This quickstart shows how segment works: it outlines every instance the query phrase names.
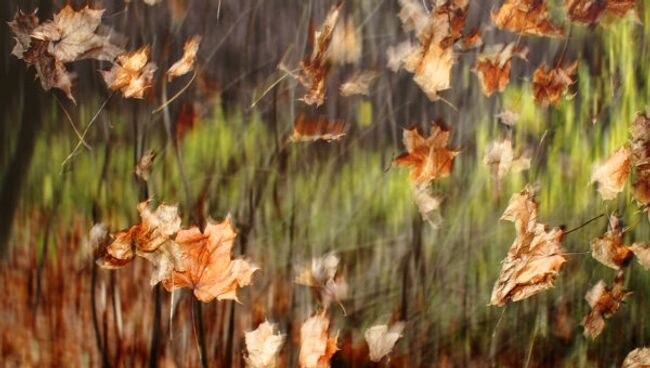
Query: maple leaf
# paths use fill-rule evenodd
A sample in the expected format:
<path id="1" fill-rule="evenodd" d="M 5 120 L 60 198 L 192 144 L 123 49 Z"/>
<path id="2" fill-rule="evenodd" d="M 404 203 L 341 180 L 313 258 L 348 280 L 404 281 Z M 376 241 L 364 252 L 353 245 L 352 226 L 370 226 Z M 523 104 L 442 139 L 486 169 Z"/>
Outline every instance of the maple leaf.
<path id="1" fill-rule="evenodd" d="M 153 80 L 153 76 L 158 67 L 155 64 L 149 61 L 150 51 L 150 47 L 143 47 L 138 50 L 120 55 L 109 71 L 101 71 L 103 77 L 110 90 L 117 91 L 121 91 L 125 98 L 134 98 L 143 99 L 145 90 L 152 86 Z"/>
<path id="2" fill-rule="evenodd" d="M 624 146 L 619 149 L 614 153 L 605 161 L 601 164 L 596 166 L 592 172 L 591 183 L 598 182 L 598 189 L 604 201 L 616 198 L 616 195 L 622 191 L 630 170 L 630 160 L 632 151 L 630 147 Z"/>
<path id="3" fill-rule="evenodd" d="M 337 350 L 337 336 L 329 337 L 329 330 L 330 322 L 324 311 L 315 315 L 306 320 L 301 327 L 300 340 L 301 346 L 299 356 L 299 364 L 301 368 L 326 368 L 330 366 L 330 360 Z"/>
<path id="4" fill-rule="evenodd" d="M 584 336 L 594 339 L 601 333 L 605 325 L 605 319 L 608 319 L 618 311 L 623 300 L 631 293 L 623 289 L 624 277 L 623 272 L 620 270 L 616 277 L 612 288 L 608 288 L 603 280 L 600 281 L 587 292 L 585 298 L 591 308 L 590 312 L 585 316 L 581 323 L 584 327 Z"/>
<path id="5" fill-rule="evenodd" d="M 195 297 L 204 302 L 208 302 L 215 298 L 220 301 L 228 299 L 238 301 L 236 292 L 238 288 L 251 284 L 252 274 L 260 268 L 241 258 L 235 259 L 231 258 L 232 245 L 236 236 L 236 231 L 229 218 L 220 223 L 208 223 L 203 232 L 196 227 L 180 230 L 176 235 L 175 241 L 185 256 L 182 260 L 183 266 L 182 270 L 175 269 L 161 284 L 169 291 L 184 287 L 193 288 Z"/>
<path id="6" fill-rule="evenodd" d="M 319 140 L 331 141 L 338 140 L 346 134 L 348 125 L 341 121 L 330 121 L 323 117 L 316 119 L 311 119 L 303 114 L 299 114 L 296 119 L 294 126 L 294 130 L 290 140 L 294 142 L 316 141 Z"/>
<path id="7" fill-rule="evenodd" d="M 408 152 L 399 156 L 392 162 L 397 166 L 401 166 L 410 168 L 410 177 L 412 182 L 419 185 L 426 184 L 435 179 L 449 176 L 452 168 L 454 159 L 461 152 L 447 147 L 451 131 L 443 128 L 441 124 L 433 122 L 431 132 L 428 137 L 423 137 L 416 128 L 405 129 L 403 135 L 403 141 Z"/>
<path id="8" fill-rule="evenodd" d="M 352 64 L 356 63 L 360 60 L 362 53 L 362 43 L 360 37 L 357 32 L 352 18 L 347 16 L 345 23 L 338 23 L 334 29 L 330 46 L 327 52 L 327 56 L 334 64 Z"/>
<path id="9" fill-rule="evenodd" d="M 511 141 L 508 137 L 499 142 L 493 142 L 489 145 L 483 161 L 490 169 L 491 174 L 496 180 L 500 180 L 502 178 L 509 172 L 518 172 L 526 170 L 530 168 L 530 158 L 525 156 L 521 156 L 515 159 Z"/>
<path id="10" fill-rule="evenodd" d="M 544 0 L 506 0 L 498 10 L 491 13 L 492 20 L 498 28 L 507 30 L 516 33 L 520 33 L 525 35 L 546 36 L 558 36 L 563 34 L 563 28 L 555 25 L 550 21 L 547 7 Z"/>
<path id="11" fill-rule="evenodd" d="M 30 49 L 32 40 L 31 35 L 32 31 L 39 25 L 39 20 L 36 14 L 36 10 L 31 13 L 26 13 L 21 10 L 18 10 L 12 21 L 7 23 L 8 24 L 15 36 L 16 44 L 12 50 L 12 54 L 19 59 L 23 59 L 26 51 Z"/>
<path id="12" fill-rule="evenodd" d="M 88 5 L 76 12 L 70 5 L 67 5 L 56 14 L 55 14 L 52 21 L 45 22 L 36 27 L 31 34 L 32 38 L 48 42 L 48 52 L 60 62 L 65 63 L 83 59 L 91 58 L 99 60 L 110 61 L 114 60 L 119 54 L 123 53 L 123 49 L 111 43 L 111 30 L 101 25 L 101 18 L 105 9 L 91 9 Z"/>
<path id="13" fill-rule="evenodd" d="M 575 76 L 577 69 L 578 61 L 566 66 L 558 66 L 554 68 L 548 69 L 546 65 L 542 65 L 537 68 L 533 75 L 533 92 L 535 101 L 542 104 L 542 106 L 557 105 L 562 95 L 567 89 L 567 88 L 575 83 Z"/>
<path id="14" fill-rule="evenodd" d="M 245 332 L 245 341 L 247 353 L 244 357 L 247 367 L 252 368 L 274 368 L 278 366 L 277 361 L 278 355 L 285 339 L 284 335 L 277 333 L 277 325 L 266 321 L 258 326 L 255 330 Z"/>
<path id="15" fill-rule="evenodd" d="M 312 28 L 310 31 L 310 39 L 312 46 L 312 50 L 311 54 L 304 57 L 300 64 L 300 73 L 298 77 L 299 82 L 308 90 L 302 99 L 306 104 L 319 106 L 323 104 L 325 97 L 325 84 L 327 75 L 330 69 L 331 63 L 327 56 L 327 51 L 330 45 L 332 38 L 332 34 L 335 27 L 342 8 L 342 2 L 331 7 L 318 33 Z"/>
<path id="16" fill-rule="evenodd" d="M 560 242 L 564 233 L 559 227 L 547 231 L 544 225 L 537 222 L 538 213 L 534 190 L 531 186 L 526 186 L 522 191 L 513 195 L 501 219 L 514 222 L 517 233 L 517 237 L 510 248 L 506 257 L 502 262 L 502 268 L 493 288 L 490 305 L 504 306 L 509 300 L 515 302 L 525 299 L 553 286 L 553 280 L 560 268 L 566 261 Z"/>
<path id="17" fill-rule="evenodd" d="M 524 47 L 519 47 L 514 43 L 510 43 L 506 45 L 500 44 L 489 46 L 487 50 L 481 53 L 477 56 L 476 63 L 474 70 L 479 79 L 483 93 L 487 96 L 491 96 L 494 91 L 500 92 L 504 91 L 510 80 L 510 73 L 512 58 L 516 56 L 526 60 L 528 49 Z"/>
<path id="18" fill-rule="evenodd" d="M 631 351 L 626 357 L 622 364 L 621 368 L 646 368 L 650 366 L 650 348 L 645 347 L 643 348 L 637 348 Z"/>
<path id="19" fill-rule="evenodd" d="M 392 351 L 396 343 L 402 336 L 402 332 L 405 326 L 405 322 L 397 322 L 391 326 L 385 325 L 386 324 L 373 326 L 365 331 L 364 336 L 369 348 L 369 357 L 372 362 L 379 362 Z"/>
<path id="20" fill-rule="evenodd" d="M 620 218 L 614 214 L 610 216 L 608 227 L 608 230 L 603 237 L 596 238 L 591 241 L 592 257 L 601 263 L 613 269 L 619 270 L 622 267 L 626 267 L 633 255 L 633 252 L 627 247 L 623 245 L 623 229 L 621 225 Z"/>
<path id="21" fill-rule="evenodd" d="M 120 231 L 112 236 L 112 240 L 105 248 L 101 249 L 100 257 L 96 261 L 97 265 L 106 269 L 116 269 L 124 266 L 132 261 L 135 255 L 135 249 L 136 245 L 134 239 L 136 230 L 131 229 L 124 231 Z"/>
<path id="22" fill-rule="evenodd" d="M 167 76 L 169 81 L 186 74 L 193 70 L 202 37 L 198 35 L 194 35 L 187 40 L 184 45 L 184 52 L 181 59 L 172 65 L 167 72 Z"/>
<path id="23" fill-rule="evenodd" d="M 367 96 L 369 93 L 369 88 L 370 86 L 378 76 L 378 73 L 371 71 L 362 71 L 354 74 L 345 82 L 341 85 L 340 90 L 341 95 L 345 97 L 355 95 L 363 95 Z"/>
<path id="24" fill-rule="evenodd" d="M 332 301 L 336 301 L 345 313 L 342 302 L 347 296 L 348 286 L 343 276 L 338 273 L 338 266 L 340 259 L 335 252 L 331 252 L 320 258 L 314 258 L 309 266 L 302 267 L 297 274 L 294 281 L 298 284 L 311 287 L 319 294 L 322 305 L 326 308 L 330 305 Z"/>

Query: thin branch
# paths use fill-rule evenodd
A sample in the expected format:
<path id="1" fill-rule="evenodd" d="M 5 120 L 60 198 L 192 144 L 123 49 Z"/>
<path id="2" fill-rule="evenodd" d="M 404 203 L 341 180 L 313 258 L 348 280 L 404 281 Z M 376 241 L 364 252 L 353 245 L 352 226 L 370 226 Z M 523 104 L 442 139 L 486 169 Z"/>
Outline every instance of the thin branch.
<path id="1" fill-rule="evenodd" d="M 605 215 L 604 213 L 590 219 L 584 223 L 570 230 L 564 232 L 564 235 L 566 235 L 578 230 L 584 227 L 590 223 L 604 216 Z"/>
<path id="2" fill-rule="evenodd" d="M 192 77 L 185 86 L 170 99 L 163 101 L 163 104 L 157 108 L 152 111 L 152 114 L 155 114 L 161 111 L 166 108 L 169 104 L 175 100 L 186 91 L 195 79 L 199 71 L 195 70 L 192 76 Z"/>

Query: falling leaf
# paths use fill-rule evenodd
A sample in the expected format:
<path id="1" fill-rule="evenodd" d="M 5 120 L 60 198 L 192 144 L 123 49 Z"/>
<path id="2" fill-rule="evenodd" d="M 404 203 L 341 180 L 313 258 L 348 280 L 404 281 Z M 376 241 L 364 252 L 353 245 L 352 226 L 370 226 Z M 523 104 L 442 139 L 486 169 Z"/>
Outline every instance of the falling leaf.
<path id="1" fill-rule="evenodd" d="M 151 173 L 153 162 L 157 154 L 157 152 L 153 150 L 149 150 L 143 154 L 135 168 L 135 174 L 144 181 L 148 181 Z"/>
<path id="2" fill-rule="evenodd" d="M 351 76 L 347 81 L 343 83 L 340 89 L 341 95 L 345 97 L 355 95 L 368 95 L 370 86 L 378 76 L 378 73 L 371 71 L 361 71 L 363 72 L 358 72 Z"/>
<path id="3" fill-rule="evenodd" d="M 402 338 L 402 332 L 405 326 L 404 322 L 398 322 L 389 327 L 388 325 L 377 325 L 371 327 L 365 331 L 364 336 L 369 348 L 369 359 L 374 362 L 379 362 L 392 351 L 398 339 Z"/>
<path id="4" fill-rule="evenodd" d="M 519 114 L 513 111 L 509 110 L 504 110 L 494 116 L 501 122 L 501 123 L 510 127 L 512 127 L 515 125 L 519 118 Z"/>
<path id="5" fill-rule="evenodd" d="M 176 78 L 186 74 L 193 70 L 200 44 L 201 40 L 201 36 L 197 35 L 194 35 L 187 40 L 184 45 L 184 52 L 182 58 L 172 65 L 167 72 L 168 80 L 171 81 Z"/>
<path id="6" fill-rule="evenodd" d="M 315 141 L 320 140 L 331 141 L 338 140 L 346 134 L 348 125 L 341 121 L 330 121 L 323 117 L 316 119 L 310 119 L 303 114 L 299 114 L 295 121 L 293 134 L 290 138 L 291 141 L 296 142 Z"/>
<path id="7" fill-rule="evenodd" d="M 330 367 L 330 360 L 337 350 L 337 336 L 329 337 L 329 330 L 330 322 L 324 311 L 311 317 L 304 322 L 301 327 L 300 341 L 301 345 L 299 356 L 299 364 L 301 368 L 325 368 Z"/>
<path id="8" fill-rule="evenodd" d="M 413 45 L 410 41 L 405 41 L 395 46 L 391 46 L 386 50 L 387 63 L 388 67 L 394 72 L 397 72 L 403 66 L 405 61 L 408 56 L 414 52 L 417 46 Z"/>
<path id="9" fill-rule="evenodd" d="M 61 11 L 55 14 L 52 21 L 45 22 L 35 28 L 31 34 L 32 38 L 43 41 L 48 43 L 48 52 L 60 62 L 65 63 L 88 58 L 107 61 L 111 61 L 124 51 L 121 48 L 110 42 L 111 32 L 108 28 L 101 26 L 101 19 L 104 9 L 91 9 L 88 5 L 76 12 L 70 5 L 66 5 Z"/>
<path id="10" fill-rule="evenodd" d="M 306 104 L 319 106 L 323 104 L 325 97 L 325 84 L 327 75 L 329 72 L 331 62 L 327 57 L 327 51 L 330 45 L 332 38 L 332 34 L 335 27 L 342 8 L 342 2 L 331 7 L 319 31 L 310 30 L 310 39 L 312 46 L 312 52 L 304 57 L 300 64 L 300 72 L 298 79 L 303 86 L 308 90 L 302 99 Z"/>
<path id="11" fill-rule="evenodd" d="M 357 32 L 352 18 L 347 16 L 345 23 L 340 23 L 335 26 L 332 36 L 331 44 L 328 50 L 328 58 L 334 63 L 343 65 L 344 64 L 355 64 L 360 60 L 362 52 L 362 43 L 360 37 Z"/>
<path id="12" fill-rule="evenodd" d="M 634 9 L 636 5 L 636 0 L 606 0 L 606 5 L 605 12 L 606 14 L 618 17 L 622 17 L 629 11 Z"/>
<path id="13" fill-rule="evenodd" d="M 483 46 L 483 41 L 480 28 L 476 28 L 465 34 L 464 34 L 461 40 L 461 49 L 466 50 L 473 48 Z"/>
<path id="14" fill-rule="evenodd" d="M 550 21 L 547 6 L 544 0 L 506 0 L 497 11 L 493 11 L 491 15 L 492 20 L 498 28 L 507 30 L 516 33 L 520 33 L 525 35 L 546 36 L 558 36 L 563 34 L 563 28 L 555 25 Z"/>
<path id="15" fill-rule="evenodd" d="M 564 233 L 559 227 L 547 231 L 544 225 L 537 222 L 537 206 L 533 187 L 527 186 L 524 190 L 512 196 L 508 207 L 500 219 L 516 222 L 517 236 L 502 264 L 500 275 L 493 288 L 490 305 L 504 306 L 508 301 L 520 301 L 552 287 L 554 278 L 561 267 L 566 261 L 560 242 Z"/>
<path id="16" fill-rule="evenodd" d="M 638 348 L 631 351 L 626 357 L 622 364 L 621 368 L 645 368 L 650 367 L 650 348 L 645 347 L 643 348 Z"/>
<path id="17" fill-rule="evenodd" d="M 32 40 L 31 35 L 33 31 L 40 23 L 35 11 L 31 13 L 26 13 L 21 10 L 18 10 L 12 21 L 7 23 L 8 24 L 15 36 L 16 44 L 12 50 L 12 54 L 19 59 L 23 59 L 26 51 L 30 49 Z"/>
<path id="18" fill-rule="evenodd" d="M 133 52 L 119 55 L 111 70 L 101 72 L 105 82 L 112 91 L 121 91 L 125 98 L 134 98 L 143 99 L 145 91 L 151 87 L 153 82 L 153 76 L 158 67 L 155 64 L 149 61 L 150 51 L 150 47 L 143 47 Z"/>
<path id="19" fill-rule="evenodd" d="M 504 91 L 510 80 L 510 73 L 512 58 L 516 56 L 526 60 L 526 56 L 528 51 L 526 47 L 518 47 L 514 42 L 506 45 L 500 44 L 488 46 L 488 49 L 477 56 L 476 63 L 474 70 L 479 79 L 483 93 L 487 96 L 491 96 L 494 91 L 500 92 Z"/>
<path id="20" fill-rule="evenodd" d="M 577 61 L 565 67 L 559 66 L 549 69 L 544 65 L 539 66 L 535 71 L 533 75 L 533 91 L 535 101 L 542 104 L 542 106 L 554 105 L 558 105 L 562 95 L 569 87 L 575 83 L 575 76 L 577 69 L 578 63 Z"/>
<path id="21" fill-rule="evenodd" d="M 646 270 L 650 270 L 650 245 L 646 243 L 635 243 L 628 248 L 633 252 L 639 264 Z"/>
<path id="22" fill-rule="evenodd" d="M 244 357 L 247 367 L 252 368 L 274 368 L 278 366 L 278 355 L 285 339 L 284 335 L 277 333 L 277 326 L 267 321 L 265 321 L 254 330 L 245 332 L 245 341 L 247 353 Z"/>
<path id="23" fill-rule="evenodd" d="M 608 230 L 603 237 L 596 238 L 591 241 L 592 257 L 601 263 L 613 269 L 618 270 L 628 264 L 633 255 L 632 250 L 626 246 L 623 245 L 623 230 L 619 217 L 614 214 L 610 216 L 608 227 Z"/>
<path id="24" fill-rule="evenodd" d="M 428 219 L 431 213 L 440 209 L 441 200 L 439 197 L 433 196 L 430 194 L 426 186 L 420 185 L 412 185 L 413 198 L 417 206 L 420 213 L 424 219 Z"/>
<path id="25" fill-rule="evenodd" d="M 509 171 L 518 172 L 526 170 L 530 168 L 530 158 L 525 156 L 521 156 L 515 159 L 511 139 L 506 138 L 500 142 L 492 142 L 488 147 L 487 152 L 482 160 L 490 169 L 491 175 L 497 180 L 501 180 Z"/>
<path id="26" fill-rule="evenodd" d="M 650 203 L 650 121 L 645 114 L 638 114 L 630 127 L 631 137 L 632 161 L 636 176 L 636 180 L 633 184 L 633 193 L 636 200 L 641 206 L 648 206 Z"/>
<path id="27" fill-rule="evenodd" d="M 624 276 L 621 270 L 616 277 L 612 288 L 608 288 L 603 280 L 600 281 L 587 292 L 585 298 L 591 308 L 590 312 L 585 316 L 581 323 L 584 327 L 584 336 L 594 339 L 601 333 L 605 325 L 605 319 L 608 319 L 618 311 L 623 300 L 632 292 L 623 290 Z"/>
<path id="28" fill-rule="evenodd" d="M 629 174 L 630 169 L 631 147 L 624 146 L 611 155 L 606 161 L 601 164 L 596 166 L 592 172 L 591 183 L 598 182 L 598 190 L 604 200 L 610 200 L 616 198 L 617 194 L 621 192 Z"/>
<path id="29" fill-rule="evenodd" d="M 326 308 L 334 301 L 338 303 L 345 312 L 341 301 L 347 298 L 348 286 L 344 278 L 338 271 L 338 266 L 341 259 L 333 252 L 331 252 L 320 258 L 314 258 L 309 266 L 303 267 L 299 270 L 294 281 L 299 284 L 313 288 L 319 294 L 322 304 Z"/>
<path id="30" fill-rule="evenodd" d="M 426 184 L 435 179 L 449 176 L 451 171 L 454 159 L 460 151 L 455 150 L 448 147 L 448 142 L 452 131 L 444 129 L 440 124 L 433 122 L 430 135 L 427 137 L 423 137 L 416 128 L 405 129 L 403 135 L 403 141 L 408 152 L 397 157 L 393 162 L 397 166 L 401 166 L 410 168 L 410 177 L 412 182 L 419 185 Z"/>
<path id="31" fill-rule="evenodd" d="M 162 282 L 164 287 L 169 291 L 184 287 L 193 288 L 195 297 L 204 302 L 208 302 L 215 298 L 222 300 L 228 299 L 238 301 L 237 294 L 237 289 L 251 284 L 252 274 L 260 268 L 241 258 L 235 259 L 231 258 L 232 245 L 236 236 L 236 231 L 229 218 L 220 223 L 209 222 L 202 233 L 197 227 L 180 230 L 176 235 L 175 241 L 185 256 L 182 260 L 183 271 L 176 269 Z"/>

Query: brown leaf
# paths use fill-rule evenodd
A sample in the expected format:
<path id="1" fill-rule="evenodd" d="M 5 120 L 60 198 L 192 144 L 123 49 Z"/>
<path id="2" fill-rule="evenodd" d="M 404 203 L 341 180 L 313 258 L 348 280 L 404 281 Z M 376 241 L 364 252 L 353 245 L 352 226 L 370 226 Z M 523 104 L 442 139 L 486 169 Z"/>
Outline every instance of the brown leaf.
<path id="1" fill-rule="evenodd" d="M 125 98 L 135 98 L 142 99 L 146 90 L 152 86 L 154 74 L 158 67 L 153 63 L 149 62 L 150 51 L 150 47 L 144 47 L 135 51 L 118 56 L 111 70 L 101 72 L 105 82 L 112 91 L 121 91 Z"/>
<path id="2" fill-rule="evenodd" d="M 513 111 L 509 110 L 504 110 L 494 116 L 503 124 L 512 127 L 516 124 L 519 118 L 519 114 Z"/>
<path id="3" fill-rule="evenodd" d="M 341 121 L 330 121 L 323 117 L 316 119 L 311 119 L 303 114 L 299 114 L 295 121 L 293 134 L 290 138 L 291 141 L 296 142 L 314 141 L 321 140 L 329 141 L 338 140 L 346 134 L 348 125 Z"/>
<path id="4" fill-rule="evenodd" d="M 179 231 L 176 236 L 175 241 L 185 255 L 182 260 L 184 270 L 175 269 L 168 277 L 163 280 L 163 286 L 169 291 L 184 287 L 193 288 L 195 297 L 204 302 L 208 302 L 214 299 L 221 300 L 229 299 L 237 301 L 237 289 L 251 284 L 252 274 L 260 268 L 241 258 L 231 259 L 232 246 L 237 233 L 229 218 L 220 223 L 209 223 L 202 233 L 197 227 Z"/>
<path id="5" fill-rule="evenodd" d="M 304 57 L 300 64 L 300 73 L 297 78 L 303 86 L 309 90 L 302 99 L 306 104 L 319 106 L 323 104 L 325 98 L 326 78 L 331 66 L 330 60 L 327 57 L 327 52 L 332 39 L 332 34 L 335 27 L 342 8 L 342 2 L 331 7 L 319 31 L 310 30 L 310 39 L 312 46 L 312 52 Z"/>
<path id="6" fill-rule="evenodd" d="M 413 198 L 423 219 L 431 220 L 430 215 L 434 212 L 439 210 L 442 200 L 438 197 L 430 194 L 427 187 L 422 185 L 412 185 Z"/>
<path id="7" fill-rule="evenodd" d="M 588 24 L 595 24 L 600 18 L 606 7 L 606 2 L 595 0 L 565 0 L 565 6 L 568 18 L 573 21 Z"/>
<path id="8" fill-rule="evenodd" d="M 628 247 L 623 245 L 623 231 L 619 216 L 618 218 L 615 214 L 610 216 L 608 227 L 608 230 L 603 237 L 596 238 L 591 241 L 592 257 L 608 267 L 618 270 L 622 267 L 626 267 L 633 255 L 632 251 Z"/>
<path id="9" fill-rule="evenodd" d="M 88 58 L 107 61 L 113 61 L 119 54 L 123 53 L 123 49 L 111 43 L 111 30 L 101 26 L 101 19 L 104 9 L 91 9 L 88 5 L 76 12 L 70 5 L 66 5 L 62 10 L 55 14 L 52 21 L 44 22 L 33 30 L 32 38 L 43 41 L 48 42 L 48 52 L 60 62 L 65 63 Z"/>
<path id="10" fill-rule="evenodd" d="M 301 346 L 299 356 L 299 364 L 301 368 L 326 368 L 330 366 L 330 361 L 332 357 L 338 349 L 337 344 L 337 336 L 329 337 L 329 330 L 330 322 L 324 311 L 322 313 L 314 315 L 308 319 L 302 324 L 300 332 L 300 342 Z"/>
<path id="11" fill-rule="evenodd" d="M 634 253 L 639 264 L 646 270 L 650 270 L 650 245 L 646 243 L 635 243 L 628 248 Z"/>
<path id="12" fill-rule="evenodd" d="M 394 165 L 410 168 L 410 178 L 413 183 L 419 185 L 425 185 L 434 179 L 448 177 L 452 168 L 454 159 L 461 152 L 447 147 L 451 131 L 444 128 L 439 123 L 433 122 L 430 135 L 427 137 L 423 137 L 416 128 L 405 129 L 403 135 L 403 141 L 408 152 L 399 156 L 393 161 Z"/>
<path id="13" fill-rule="evenodd" d="M 157 152 L 153 150 L 149 150 L 143 154 L 135 168 L 135 174 L 144 181 L 148 181 L 151 173 L 153 162 L 157 154 Z"/>
<path id="14" fill-rule="evenodd" d="M 630 147 L 624 146 L 611 155 L 606 161 L 594 168 L 591 179 L 591 183 L 598 182 L 598 189 L 604 201 L 616 198 L 617 194 L 622 191 L 630 171 L 630 160 L 632 151 Z"/>
<path id="15" fill-rule="evenodd" d="M 362 53 L 362 41 L 356 30 L 352 17 L 347 17 L 345 23 L 338 23 L 335 27 L 333 32 L 331 44 L 328 50 L 328 57 L 333 63 L 342 65 L 345 64 L 355 64 L 360 60 Z"/>
<path id="16" fill-rule="evenodd" d="M 525 35 L 548 36 L 554 36 L 563 35 L 563 27 L 554 25 L 550 20 L 548 10 L 544 0 L 506 0 L 499 9 L 491 14 L 492 20 L 497 27 L 501 29 L 505 29 L 515 33 L 521 33 Z"/>
<path id="17" fill-rule="evenodd" d="M 623 300 L 631 293 L 623 289 L 624 275 L 620 270 L 616 277 L 612 288 L 608 288 L 603 280 L 600 281 L 588 291 L 585 297 L 591 309 L 589 313 L 584 318 L 581 324 L 584 326 L 584 336 L 594 339 L 601 333 L 605 325 L 605 319 L 608 319 L 618 311 Z"/>
<path id="18" fill-rule="evenodd" d="M 494 91 L 500 92 L 504 91 L 510 80 L 510 73 L 512 58 L 516 56 L 526 60 L 526 56 L 528 51 L 526 47 L 518 47 L 514 42 L 506 45 L 500 44 L 489 46 L 487 50 L 481 53 L 477 56 L 476 63 L 474 70 L 480 81 L 483 93 L 487 96 L 491 96 Z"/>
<path id="19" fill-rule="evenodd" d="M 517 236 L 502 264 L 501 272 L 493 288 L 490 305 L 502 306 L 511 301 L 515 302 L 525 299 L 553 286 L 553 280 L 560 268 L 566 261 L 560 242 L 564 233 L 559 227 L 546 232 L 545 226 L 537 222 L 537 205 L 532 187 L 528 186 L 523 190 L 512 197 L 508 206 L 501 219 L 515 222 Z"/>
<path id="20" fill-rule="evenodd" d="M 638 348 L 631 351 L 626 357 L 622 364 L 621 368 L 645 368 L 650 367 L 650 348 L 645 347 L 643 348 Z"/>
<path id="21" fill-rule="evenodd" d="M 371 71 L 360 71 L 362 72 L 357 72 L 350 77 L 347 81 L 343 83 L 340 89 L 341 95 L 346 97 L 354 95 L 368 95 L 370 86 L 378 76 L 378 73 Z"/>
<path id="22" fill-rule="evenodd" d="M 18 10 L 12 21 L 7 23 L 8 24 L 15 36 L 16 44 L 12 50 L 12 54 L 19 59 L 23 59 L 26 51 L 30 49 L 32 40 L 31 35 L 33 31 L 39 24 L 39 20 L 36 14 L 37 10 L 31 13 L 26 13 L 21 10 Z"/>
<path id="23" fill-rule="evenodd" d="M 562 94 L 571 86 L 575 83 L 575 76 L 577 69 L 578 63 L 577 61 L 572 64 L 565 67 L 560 66 L 550 69 L 545 65 L 538 66 L 533 75 L 533 91 L 535 101 L 542 104 L 542 106 L 554 105 L 558 105 Z"/>
<path id="24" fill-rule="evenodd" d="M 186 74 L 193 70 L 202 37 L 198 35 L 194 35 L 187 40 L 184 45 L 184 52 L 182 58 L 172 65 L 167 72 L 167 76 L 169 81 Z"/>
<path id="25" fill-rule="evenodd" d="M 635 169 L 636 179 L 633 185 L 633 193 L 636 200 L 641 206 L 648 206 L 650 203 L 650 120 L 645 114 L 638 114 L 630 128 L 631 136 L 632 162 Z"/>

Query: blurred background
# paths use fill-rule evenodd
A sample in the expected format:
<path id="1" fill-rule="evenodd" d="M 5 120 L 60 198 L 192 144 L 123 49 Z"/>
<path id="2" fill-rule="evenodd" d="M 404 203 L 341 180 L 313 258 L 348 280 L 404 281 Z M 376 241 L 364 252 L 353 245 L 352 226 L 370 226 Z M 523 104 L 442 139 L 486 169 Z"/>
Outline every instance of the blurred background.
<path id="1" fill-rule="evenodd" d="M 598 26 L 568 25 L 562 1 L 548 1 L 553 20 L 571 30 L 568 38 L 521 37 L 518 42 L 529 47 L 528 60 L 513 60 L 510 86 L 503 92 L 485 98 L 473 69 L 477 50 L 459 52 L 452 73 L 452 88 L 440 94 L 446 101 L 431 102 L 404 70 L 395 73 L 387 68 L 386 50 L 411 36 L 401 28 L 398 0 L 345 0 L 340 24 L 350 17 L 361 42 L 360 61 L 331 69 L 325 103 L 317 109 L 300 101 L 305 89 L 277 68 L 281 63 L 293 70 L 306 52 L 310 21 L 319 26 L 334 0 L 163 0 L 152 7 L 141 0 L 128 1 L 69 1 L 104 9 L 103 22 L 125 36 L 127 51 L 151 44 L 153 60 L 159 67 L 155 85 L 144 100 L 128 100 L 109 92 L 97 70 L 110 68 L 110 63 L 86 60 L 67 65 L 76 75 L 73 90 L 75 105 L 58 90 L 43 91 L 32 68 L 10 54 L 15 42 L 7 24 L 0 25 L 0 208 L 0 305 L 0 346 L 3 366 L 200 366 L 197 346 L 202 346 L 207 367 L 243 367 L 243 334 L 265 319 L 276 322 L 287 337 L 281 356 L 283 366 L 297 365 L 300 324 L 320 307 L 309 289 L 292 283 L 297 267 L 334 249 L 350 288 L 344 311 L 334 306 L 329 309 L 341 350 L 332 359 L 333 366 L 363 366 L 367 350 L 362 331 L 374 324 L 403 318 L 408 323 L 389 363 L 393 366 L 617 367 L 629 351 L 648 343 L 650 324 L 644 317 L 650 306 L 650 274 L 634 263 L 626 274 L 626 287 L 634 292 L 594 342 L 583 337 L 580 322 L 589 309 L 583 295 L 601 278 L 610 284 L 616 274 L 590 257 L 589 240 L 604 233 L 607 222 L 604 217 L 567 236 L 562 245 L 569 255 L 553 289 L 504 308 L 488 306 L 491 290 L 515 234 L 513 224 L 498 221 L 511 195 L 530 183 L 537 184 L 542 223 L 574 228 L 596 215 L 618 211 L 633 229 L 625 234 L 626 243 L 650 240 L 647 215 L 634 203 L 629 190 L 605 204 L 589 182 L 593 165 L 627 141 L 629 125 L 650 100 L 650 9 L 643 0 L 624 18 Z M 140 258 L 116 272 L 97 268 L 88 232 L 95 223 L 104 222 L 112 232 L 139 222 L 136 204 L 148 197 L 159 203 L 178 204 L 186 226 L 231 216 L 239 232 L 233 253 L 246 255 L 261 266 L 252 286 L 239 290 L 241 304 L 230 302 L 193 303 L 190 290 L 172 294 L 148 284 L 152 266 Z M 461 149 L 450 177 L 433 182 L 433 191 L 443 200 L 436 221 L 424 221 L 413 199 L 407 170 L 391 168 L 391 161 L 403 151 L 402 129 L 415 125 L 428 132 L 432 120 L 443 120 L 452 130 L 451 146 Z M 564 52 L 566 61 L 580 60 L 573 99 L 564 98 L 558 106 L 545 108 L 534 103 L 530 77 L 541 63 L 551 64 Z M 531 168 L 496 181 L 482 160 L 489 143 L 511 134 L 517 150 L 532 152 Z M 287 143 L 299 114 L 321 115 L 347 122 L 351 130 L 337 142 Z M 484 45 L 517 41 L 519 36 L 493 27 L 489 14 L 499 1 L 470 1 L 465 29 L 482 28 Z M 184 41 L 193 34 L 203 36 L 195 79 L 189 74 L 167 84 L 162 72 L 181 56 Z M 54 0 L 4 0 L 0 5 L 0 20 L 10 21 L 18 10 L 37 10 L 40 20 L 50 19 L 67 2 Z M 380 74 L 368 96 L 340 97 L 337 86 L 356 70 L 374 70 Z M 135 178 L 134 167 L 145 151 L 153 149 L 158 153 L 147 185 Z M 86 137 L 88 145 L 69 158 L 79 140 L 70 122 L 82 131 L 100 110 Z M 507 109 L 520 115 L 513 128 L 500 123 L 495 115 Z M 156 114 L 151 111 L 181 91 L 180 96 Z"/>

